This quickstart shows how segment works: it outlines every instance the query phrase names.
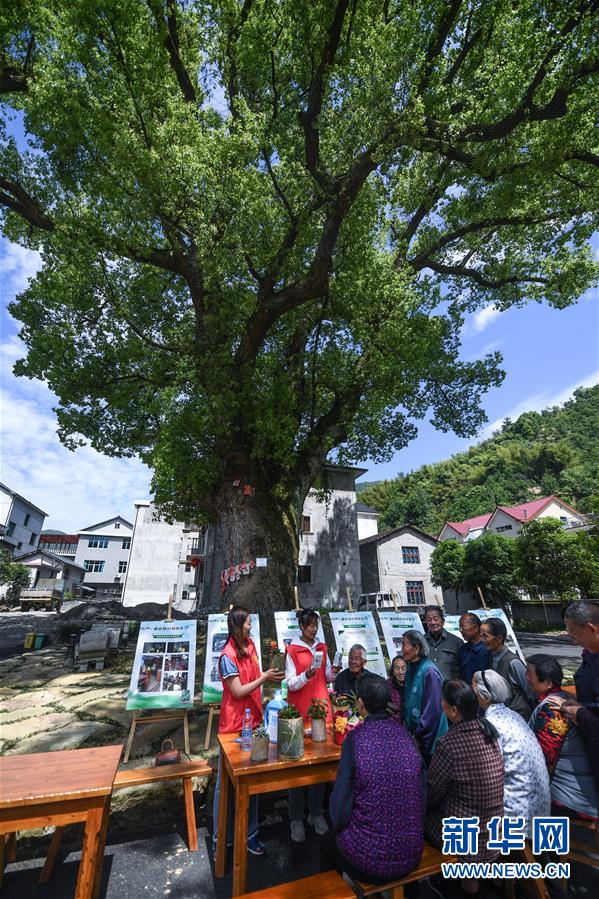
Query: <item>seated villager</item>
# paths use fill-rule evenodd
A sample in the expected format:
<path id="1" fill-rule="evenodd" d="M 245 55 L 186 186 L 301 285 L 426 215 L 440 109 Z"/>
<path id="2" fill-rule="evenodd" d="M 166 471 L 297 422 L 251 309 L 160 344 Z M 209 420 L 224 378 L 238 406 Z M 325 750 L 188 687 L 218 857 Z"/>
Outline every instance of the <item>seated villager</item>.
<path id="1" fill-rule="evenodd" d="M 550 815 L 550 797 L 549 778 L 543 754 L 538 743 L 531 730 L 520 715 L 507 707 L 505 703 L 512 695 L 510 686 L 502 676 L 491 670 L 475 672 L 472 685 L 484 716 L 496 729 L 504 763 L 504 815 L 508 817 L 522 817 L 526 819 L 527 835 L 531 835 L 533 817 Z"/>
<path id="2" fill-rule="evenodd" d="M 481 635 L 487 649 L 491 655 L 489 668 L 495 671 L 505 679 L 510 687 L 510 697 L 505 701 L 506 706 L 521 715 L 527 723 L 535 704 L 535 698 L 526 681 L 526 667 L 522 660 L 506 646 L 507 630 L 504 622 L 499 618 L 492 617 L 481 623 Z"/>
<path id="3" fill-rule="evenodd" d="M 405 685 L 405 679 L 407 671 L 407 663 L 400 653 L 393 658 L 389 669 L 388 680 L 391 698 L 390 714 L 401 723 L 403 722 L 403 712 Z"/>
<path id="4" fill-rule="evenodd" d="M 358 683 L 364 678 L 377 677 L 374 673 L 367 670 L 365 666 L 367 661 L 367 652 L 364 646 L 360 644 L 355 644 L 349 649 L 348 660 L 348 667 L 339 672 L 336 677 L 334 683 L 334 689 L 335 693 L 348 695 L 353 694 L 357 694 Z"/>
<path id="5" fill-rule="evenodd" d="M 554 702 L 555 697 L 568 698 L 569 694 L 561 690 L 563 671 L 558 661 L 549 655 L 537 654 L 527 658 L 527 679 L 530 687 L 537 697 L 537 705 L 531 716 L 529 724 L 535 734 L 544 755 L 550 777 L 551 801 L 580 815 L 593 818 L 598 818 L 599 795 L 594 779 L 591 759 L 583 736 L 577 726 L 569 721 L 561 709 Z"/>
<path id="6" fill-rule="evenodd" d="M 414 736 L 422 754 L 425 764 L 429 763 L 437 741 L 447 730 L 447 720 L 442 710 L 441 701 L 442 676 L 436 665 L 427 658 L 429 650 L 428 644 L 423 635 L 415 630 L 409 630 L 404 633 L 402 640 L 402 654 L 408 665 L 405 682 L 404 697 L 404 724 L 408 731 Z"/>
<path id="7" fill-rule="evenodd" d="M 380 884 L 404 876 L 418 864 L 423 850 L 424 797 L 425 775 L 421 758 L 405 728 L 388 715 L 387 706 L 391 698 L 388 683 L 379 676 L 361 680 L 358 687 L 358 712 L 365 720 L 349 733 L 344 741 L 334 786 L 329 803 L 329 811 L 335 833 L 329 833 L 322 850 L 321 865 L 323 870 L 333 867 L 356 879 Z"/>
<path id="8" fill-rule="evenodd" d="M 471 687 L 462 680 L 451 680 L 444 683 L 442 693 L 442 706 L 449 723 L 449 730 L 439 741 L 428 771 L 428 789 L 425 833 L 428 840 L 438 848 L 442 847 L 443 819 L 447 817 L 468 818 L 478 816 L 482 835 L 487 833 L 487 823 L 495 816 L 503 816 L 504 773 L 503 760 L 496 730 L 486 718 L 478 716 L 478 701 Z M 500 852 L 487 849 L 485 840 L 480 840 L 477 854 L 460 857 L 461 862 L 495 862 Z M 463 890 L 472 894 L 478 890 L 478 881 L 471 879 L 460 883 Z"/>

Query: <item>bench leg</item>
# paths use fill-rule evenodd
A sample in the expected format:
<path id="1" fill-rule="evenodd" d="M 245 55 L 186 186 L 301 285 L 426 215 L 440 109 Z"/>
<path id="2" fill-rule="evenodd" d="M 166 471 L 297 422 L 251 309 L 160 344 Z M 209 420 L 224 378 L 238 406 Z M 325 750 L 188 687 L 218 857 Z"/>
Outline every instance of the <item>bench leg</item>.
<path id="1" fill-rule="evenodd" d="M 189 727 L 189 723 L 188 712 L 185 712 L 183 719 L 184 742 L 185 751 L 189 759 L 190 755 L 190 750 Z"/>
<path id="2" fill-rule="evenodd" d="M 184 798 L 188 840 L 188 847 L 190 852 L 194 852 L 198 850 L 198 840 L 195 813 L 193 796 L 192 777 L 184 777 L 183 782 Z"/>
<path id="3" fill-rule="evenodd" d="M 6 863 L 12 863 L 16 861 L 16 831 L 7 836 L 6 847 Z"/>
<path id="4" fill-rule="evenodd" d="M 58 852 L 60 848 L 64 832 L 66 828 L 65 826 L 57 826 L 54 831 L 41 874 L 38 881 L 39 884 L 44 884 L 48 882 L 51 876 L 55 863 Z"/>
<path id="5" fill-rule="evenodd" d="M 401 884 L 391 890 L 391 899 L 404 899 L 404 888 Z"/>

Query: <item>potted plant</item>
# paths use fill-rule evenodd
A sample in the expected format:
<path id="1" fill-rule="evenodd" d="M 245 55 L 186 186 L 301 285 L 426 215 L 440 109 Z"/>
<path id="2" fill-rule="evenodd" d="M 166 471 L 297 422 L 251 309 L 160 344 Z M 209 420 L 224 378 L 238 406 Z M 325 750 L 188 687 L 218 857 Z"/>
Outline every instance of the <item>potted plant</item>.
<path id="1" fill-rule="evenodd" d="M 250 761 L 265 761 L 268 759 L 269 735 L 264 725 L 263 724 L 254 729 L 252 736 L 252 743 L 250 755 Z"/>
<path id="2" fill-rule="evenodd" d="M 285 760 L 296 760 L 302 757 L 304 753 L 304 736 L 303 719 L 296 707 L 290 704 L 280 710 L 278 714 L 277 724 L 278 758 Z"/>
<path id="3" fill-rule="evenodd" d="M 308 716 L 311 720 L 312 738 L 313 742 L 323 742 L 327 740 L 326 725 L 326 721 L 328 713 L 328 701 L 323 699 L 319 699 L 313 698 L 308 711 Z"/>
<path id="4" fill-rule="evenodd" d="M 332 699 L 333 711 L 333 732 L 334 740 L 337 745 L 341 745 L 345 737 L 349 731 L 349 720 L 355 712 L 355 700 L 352 696 L 343 694 L 335 694 Z"/>
<path id="5" fill-rule="evenodd" d="M 276 642 L 274 640 L 269 643 L 270 661 L 269 667 L 274 669 L 277 671 L 285 671 L 286 659 L 285 653 L 280 651 Z"/>

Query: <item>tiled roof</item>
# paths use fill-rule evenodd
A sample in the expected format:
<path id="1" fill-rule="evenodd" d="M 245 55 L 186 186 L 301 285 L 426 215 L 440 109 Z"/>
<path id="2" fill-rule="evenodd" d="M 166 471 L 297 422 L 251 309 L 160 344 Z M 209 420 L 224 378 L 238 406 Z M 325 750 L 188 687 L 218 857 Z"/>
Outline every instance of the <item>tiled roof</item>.
<path id="1" fill-rule="evenodd" d="M 466 519 L 460 522 L 447 522 L 446 524 L 464 536 L 468 534 L 470 530 L 474 530 L 480 528 L 485 528 L 493 513 L 487 513 L 472 518 Z"/>
<path id="2" fill-rule="evenodd" d="M 41 534 L 39 543 L 50 544 L 55 543 L 59 544 L 66 543 L 77 544 L 79 540 L 79 535 L 53 534 Z"/>

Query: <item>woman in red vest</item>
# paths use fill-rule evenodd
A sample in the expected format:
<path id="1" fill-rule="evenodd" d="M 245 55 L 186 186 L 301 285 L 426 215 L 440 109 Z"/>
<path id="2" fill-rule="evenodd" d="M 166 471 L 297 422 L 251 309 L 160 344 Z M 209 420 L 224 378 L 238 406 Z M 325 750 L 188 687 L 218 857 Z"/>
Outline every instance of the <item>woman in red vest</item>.
<path id="1" fill-rule="evenodd" d="M 227 620 L 229 636 L 219 659 L 219 671 L 223 687 L 219 725 L 219 733 L 240 733 L 245 710 L 249 708 L 252 716 L 252 728 L 259 726 L 263 719 L 261 689 L 263 682 L 281 680 L 284 674 L 271 669 L 261 673 L 256 647 L 251 638 L 251 617 L 248 609 L 238 606 L 229 611 Z M 249 804 L 249 814 L 247 850 L 254 855 L 264 855 L 265 846 L 258 838 L 258 815 L 257 796 L 251 796 Z M 213 816 L 214 821 L 213 846 L 215 852 L 218 828 L 218 810 L 222 759 L 219 754 L 219 769 L 214 793 Z M 231 794 L 229 809 L 227 843 L 232 844 L 234 806 Z"/>
<path id="2" fill-rule="evenodd" d="M 304 723 L 308 722 L 308 710 L 313 699 L 324 699 L 328 705 L 327 724 L 332 721 L 332 713 L 326 684 L 333 681 L 340 669 L 330 666 L 326 644 L 317 641 L 316 636 L 319 624 L 319 616 L 313 609 L 298 610 L 297 615 L 301 636 L 294 638 L 287 648 L 286 668 L 285 676 L 288 688 L 288 701 L 296 707 L 303 717 Z M 294 842 L 305 842 L 304 813 L 304 792 L 302 787 L 289 790 L 289 811 L 291 823 L 291 837 Z M 328 831 L 328 826 L 323 814 L 323 806 L 324 784 L 316 784 L 308 787 L 309 803 L 308 823 L 314 827 L 317 834 L 322 835 Z M 320 653 L 320 666 L 317 660 L 317 653 Z"/>

